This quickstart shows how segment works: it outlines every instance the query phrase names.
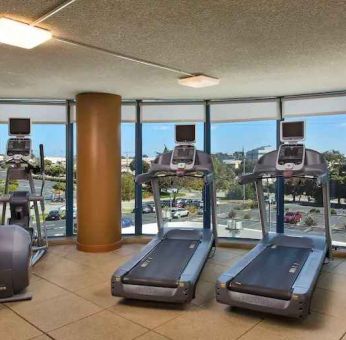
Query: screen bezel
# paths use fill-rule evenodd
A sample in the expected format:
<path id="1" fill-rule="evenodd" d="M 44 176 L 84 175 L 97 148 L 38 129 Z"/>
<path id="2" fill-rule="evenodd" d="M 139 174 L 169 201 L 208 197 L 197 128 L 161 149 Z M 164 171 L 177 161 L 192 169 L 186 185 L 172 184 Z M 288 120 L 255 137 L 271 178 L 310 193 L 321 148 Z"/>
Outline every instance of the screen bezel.
<path id="1" fill-rule="evenodd" d="M 176 144 L 186 143 L 191 144 L 197 143 L 196 142 L 196 126 L 193 124 L 178 124 L 180 125 L 175 125 L 175 140 Z M 179 128 L 180 127 L 184 127 L 182 126 L 187 127 L 185 126 L 193 127 L 194 129 L 194 140 L 189 141 L 191 140 L 178 141 L 177 138 L 177 131 Z"/>
<path id="2" fill-rule="evenodd" d="M 306 126 L 305 121 L 281 121 L 280 124 L 280 141 L 284 143 L 285 142 L 291 142 L 304 141 L 305 139 L 305 132 Z M 284 138 L 283 133 L 284 125 L 288 124 L 292 124 L 293 123 L 298 123 L 302 124 L 303 128 L 303 136 L 285 137 Z"/>
<path id="3" fill-rule="evenodd" d="M 9 118 L 8 123 L 8 130 L 9 136 L 27 136 L 31 135 L 31 119 L 29 118 L 25 118 L 23 117 L 19 118 L 15 117 L 17 118 Z M 25 120 L 29 121 L 29 133 L 24 134 L 22 133 L 20 134 L 16 134 L 11 132 L 11 122 L 16 120 Z"/>

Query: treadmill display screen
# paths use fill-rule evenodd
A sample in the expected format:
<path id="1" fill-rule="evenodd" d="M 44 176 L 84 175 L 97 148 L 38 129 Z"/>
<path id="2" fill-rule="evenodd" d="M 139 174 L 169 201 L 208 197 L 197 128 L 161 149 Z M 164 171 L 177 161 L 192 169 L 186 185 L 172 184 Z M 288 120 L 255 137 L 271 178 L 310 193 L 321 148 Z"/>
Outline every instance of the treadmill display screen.
<path id="1" fill-rule="evenodd" d="M 13 136 L 18 136 L 29 135 L 31 131 L 31 126 L 30 119 L 28 118 L 10 118 L 9 121 L 9 134 Z"/>
<path id="2" fill-rule="evenodd" d="M 281 145 L 278 159 L 278 163 L 279 165 L 283 165 L 287 163 L 292 163 L 297 165 L 302 163 L 303 162 L 304 152 L 304 145 L 300 144 L 296 144 L 298 145 Z"/>
<path id="3" fill-rule="evenodd" d="M 176 125 L 176 142 L 179 143 L 185 142 L 190 143 L 194 143 L 195 141 L 195 125 Z"/>
<path id="4" fill-rule="evenodd" d="M 304 139 L 304 121 L 300 121 L 298 122 L 282 122 L 281 125 L 281 131 L 282 141 L 296 140 L 300 140 Z"/>

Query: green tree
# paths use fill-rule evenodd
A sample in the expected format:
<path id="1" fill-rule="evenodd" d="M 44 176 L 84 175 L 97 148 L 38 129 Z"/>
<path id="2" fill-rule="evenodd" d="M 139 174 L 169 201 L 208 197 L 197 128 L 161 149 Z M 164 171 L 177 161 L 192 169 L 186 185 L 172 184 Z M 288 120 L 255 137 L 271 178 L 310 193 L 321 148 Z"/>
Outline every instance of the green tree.
<path id="1" fill-rule="evenodd" d="M 143 173 L 145 173 L 149 171 L 150 165 L 149 163 L 143 160 L 142 161 L 142 165 Z M 131 170 L 131 171 L 135 171 L 136 163 L 134 158 L 130 163 L 129 166 Z"/>
<path id="2" fill-rule="evenodd" d="M 61 191 L 65 192 L 66 190 L 66 183 L 64 182 L 56 182 L 52 187 L 54 190 L 58 192 Z"/>
<path id="3" fill-rule="evenodd" d="M 13 192 L 17 190 L 19 186 L 19 184 L 17 180 L 11 180 L 9 183 L 8 191 L 9 193 Z M 0 194 L 4 194 L 5 190 L 5 180 L 0 180 Z"/>
<path id="4" fill-rule="evenodd" d="M 123 201 L 128 201 L 135 198 L 135 184 L 134 177 L 132 174 L 128 173 L 123 173 L 121 176 L 121 197 Z"/>

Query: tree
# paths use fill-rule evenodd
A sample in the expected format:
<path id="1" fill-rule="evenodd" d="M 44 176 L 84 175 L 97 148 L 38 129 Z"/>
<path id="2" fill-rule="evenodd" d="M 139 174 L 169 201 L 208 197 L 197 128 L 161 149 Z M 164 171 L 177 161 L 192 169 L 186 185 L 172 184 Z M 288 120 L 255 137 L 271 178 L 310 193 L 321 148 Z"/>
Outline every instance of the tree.
<path id="1" fill-rule="evenodd" d="M 342 198 L 346 198 L 346 180 L 345 171 L 346 157 L 340 152 L 335 150 L 331 150 L 326 152 L 323 154 L 328 164 L 329 171 L 330 175 L 331 185 L 331 196 L 338 199 L 338 204 L 340 204 Z"/>
<path id="2" fill-rule="evenodd" d="M 17 180 L 10 180 L 9 182 L 8 193 L 16 191 L 18 188 L 19 184 Z M 0 180 L 0 194 L 4 194 L 5 190 L 5 180 Z"/>
<path id="3" fill-rule="evenodd" d="M 128 173 L 123 173 L 121 176 L 121 197 L 123 201 L 128 201 L 135 198 L 135 186 L 134 177 L 132 174 Z"/>
<path id="4" fill-rule="evenodd" d="M 296 177 L 294 177 L 285 180 L 285 193 L 288 195 L 292 195 L 293 201 L 294 202 L 296 202 L 296 196 L 301 196 L 305 191 L 305 183 L 306 181 L 304 179 Z"/>
<path id="5" fill-rule="evenodd" d="M 65 192 L 66 190 L 66 183 L 64 182 L 56 182 L 52 187 L 54 190 L 58 192 L 63 191 Z"/>
<path id="6" fill-rule="evenodd" d="M 149 171 L 150 165 L 149 163 L 143 160 L 142 161 L 142 167 L 143 173 L 145 173 Z M 131 171 L 135 171 L 136 166 L 136 162 L 134 158 L 129 165 L 129 166 L 131 170 Z"/>

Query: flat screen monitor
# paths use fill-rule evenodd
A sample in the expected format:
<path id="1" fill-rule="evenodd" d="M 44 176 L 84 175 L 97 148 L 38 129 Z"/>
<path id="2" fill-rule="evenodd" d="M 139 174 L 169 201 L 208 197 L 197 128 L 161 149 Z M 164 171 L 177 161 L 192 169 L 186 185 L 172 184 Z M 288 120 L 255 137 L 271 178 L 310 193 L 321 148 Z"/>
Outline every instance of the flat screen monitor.
<path id="1" fill-rule="evenodd" d="M 30 135 L 31 131 L 31 123 L 30 118 L 10 118 L 9 121 L 9 135 L 14 136 L 21 136 Z"/>
<path id="2" fill-rule="evenodd" d="M 195 125 L 176 125 L 175 134 L 177 144 L 178 143 L 194 143 L 195 141 Z"/>
<path id="3" fill-rule="evenodd" d="M 281 130 L 280 128 L 281 135 L 281 141 L 283 142 L 296 141 L 301 141 L 305 139 L 305 122 L 303 121 L 297 121 L 293 122 L 281 122 Z"/>

